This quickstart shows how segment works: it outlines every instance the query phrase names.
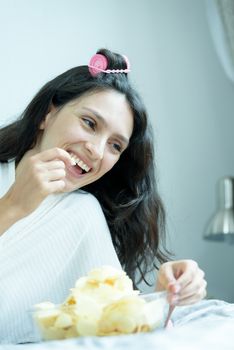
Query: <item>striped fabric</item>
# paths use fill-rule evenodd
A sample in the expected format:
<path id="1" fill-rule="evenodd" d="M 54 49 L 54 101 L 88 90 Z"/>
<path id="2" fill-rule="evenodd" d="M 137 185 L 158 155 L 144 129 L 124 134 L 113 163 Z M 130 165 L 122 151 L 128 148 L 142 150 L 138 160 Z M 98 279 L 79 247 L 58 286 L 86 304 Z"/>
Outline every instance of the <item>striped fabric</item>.
<path id="1" fill-rule="evenodd" d="M 15 163 L 16 162 L 12 161 L 8 163 L 0 163 L 0 198 L 2 198 L 14 182 L 15 180 Z"/>
<path id="2" fill-rule="evenodd" d="M 117 268 L 121 267 L 112 243 L 108 227 L 100 205 L 94 196 L 83 191 L 78 191 L 72 193 L 49 195 L 33 213 L 17 222 L 0 237 L 0 343 L 19 343 L 37 341 L 37 336 L 32 326 L 31 316 L 28 311 L 34 304 L 44 301 L 51 301 L 55 303 L 60 303 L 64 300 L 75 283 L 76 279 L 86 274 L 92 268 L 104 265 L 111 265 Z M 0 163 L 0 185 L 2 193 L 7 191 L 14 180 L 14 162 L 10 162 L 8 165 Z M 8 180 L 4 177 L 9 175 Z"/>

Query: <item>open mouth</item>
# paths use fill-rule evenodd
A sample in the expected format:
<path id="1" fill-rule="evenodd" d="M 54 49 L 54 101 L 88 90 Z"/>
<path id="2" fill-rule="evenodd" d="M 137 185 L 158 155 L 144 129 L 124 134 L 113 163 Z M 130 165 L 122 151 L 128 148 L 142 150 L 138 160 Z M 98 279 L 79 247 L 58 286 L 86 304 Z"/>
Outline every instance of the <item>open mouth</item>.
<path id="1" fill-rule="evenodd" d="M 72 151 L 68 151 L 69 155 L 70 154 L 72 161 L 72 166 L 77 173 L 81 175 L 86 174 L 90 172 L 92 168 L 91 168 L 75 155 Z"/>

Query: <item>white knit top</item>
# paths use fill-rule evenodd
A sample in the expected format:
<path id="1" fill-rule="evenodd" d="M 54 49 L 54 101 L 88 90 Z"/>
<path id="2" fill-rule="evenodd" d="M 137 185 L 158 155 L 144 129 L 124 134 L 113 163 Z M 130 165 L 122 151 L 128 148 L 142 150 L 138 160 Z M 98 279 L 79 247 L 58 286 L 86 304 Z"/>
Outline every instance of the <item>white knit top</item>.
<path id="1" fill-rule="evenodd" d="M 99 203 L 95 197 L 83 191 L 78 191 L 72 193 L 49 195 L 33 213 L 17 222 L 6 231 L 0 238 L 0 343 L 17 343 L 37 341 L 37 336 L 34 332 L 28 311 L 34 304 L 44 301 L 51 301 L 55 303 L 61 303 L 67 297 L 70 288 L 74 287 L 76 279 L 88 272 L 92 268 L 104 265 L 111 265 L 117 268 L 121 267 L 114 248 L 105 218 Z M 8 163 L 0 163 L 0 182 L 1 198 L 8 190 L 15 178 L 15 165 L 13 161 Z"/>

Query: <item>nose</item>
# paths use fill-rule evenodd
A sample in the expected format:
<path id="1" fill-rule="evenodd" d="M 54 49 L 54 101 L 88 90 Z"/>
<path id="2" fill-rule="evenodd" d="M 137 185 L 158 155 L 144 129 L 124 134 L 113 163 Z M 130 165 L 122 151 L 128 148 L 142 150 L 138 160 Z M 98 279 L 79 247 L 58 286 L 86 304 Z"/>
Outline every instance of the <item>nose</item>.
<path id="1" fill-rule="evenodd" d="M 86 142 L 86 144 L 85 145 L 90 157 L 93 159 L 91 160 L 101 160 L 103 158 L 104 150 L 104 144 L 101 142 L 93 143 L 95 142 Z"/>

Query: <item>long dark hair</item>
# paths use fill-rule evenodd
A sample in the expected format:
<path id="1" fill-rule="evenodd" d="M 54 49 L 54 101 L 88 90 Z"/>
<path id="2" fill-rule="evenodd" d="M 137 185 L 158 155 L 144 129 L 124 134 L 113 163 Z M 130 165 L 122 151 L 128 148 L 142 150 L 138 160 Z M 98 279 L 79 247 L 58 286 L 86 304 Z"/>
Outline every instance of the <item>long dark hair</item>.
<path id="1" fill-rule="evenodd" d="M 0 162 L 4 162 L 14 158 L 17 164 L 26 152 L 35 146 L 39 132 L 39 126 L 49 111 L 51 104 L 58 108 L 63 107 L 66 103 L 79 97 L 85 93 L 112 89 L 124 94 L 132 110 L 134 118 L 134 127 L 128 148 L 124 151 L 116 165 L 100 179 L 82 188 L 95 195 L 102 207 L 109 226 L 114 246 L 123 267 L 136 284 L 137 271 L 139 271 L 139 280 L 145 279 L 145 274 L 155 268 L 159 269 L 159 264 L 168 260 L 169 254 L 165 247 L 165 213 L 156 186 L 153 141 L 152 132 L 143 102 L 137 93 L 131 86 L 126 73 L 111 74 L 101 73 L 94 77 L 90 73 L 87 66 L 79 66 L 69 70 L 45 84 L 29 104 L 18 120 L 0 130 Z M 123 69 L 127 68 L 124 57 L 105 49 L 97 51 L 108 58 L 108 69 Z"/>

